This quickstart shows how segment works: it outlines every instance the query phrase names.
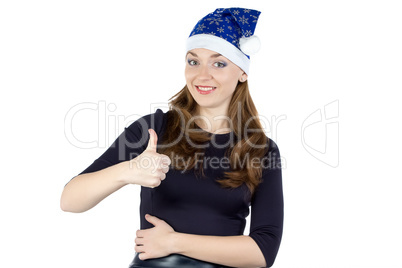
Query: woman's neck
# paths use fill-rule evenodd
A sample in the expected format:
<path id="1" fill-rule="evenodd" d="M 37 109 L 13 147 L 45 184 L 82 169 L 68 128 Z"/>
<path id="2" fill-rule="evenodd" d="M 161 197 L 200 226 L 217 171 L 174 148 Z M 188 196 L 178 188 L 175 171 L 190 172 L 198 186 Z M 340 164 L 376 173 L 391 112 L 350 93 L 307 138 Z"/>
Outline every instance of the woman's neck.
<path id="1" fill-rule="evenodd" d="M 217 110 L 207 109 L 200 109 L 200 107 L 198 107 L 197 111 L 195 116 L 197 117 L 194 121 L 199 127 L 208 132 L 215 134 L 222 134 L 229 133 L 231 130 L 230 125 L 231 127 L 230 120 L 231 120 L 227 114 L 221 111 L 219 113 Z"/>

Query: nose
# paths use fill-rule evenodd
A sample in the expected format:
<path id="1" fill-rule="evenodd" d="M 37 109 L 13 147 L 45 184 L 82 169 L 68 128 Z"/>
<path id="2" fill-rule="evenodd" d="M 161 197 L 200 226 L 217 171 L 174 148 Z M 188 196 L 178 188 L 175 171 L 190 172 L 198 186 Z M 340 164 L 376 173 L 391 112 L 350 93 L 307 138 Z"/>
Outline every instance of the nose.
<path id="1" fill-rule="evenodd" d="M 212 79 L 212 76 L 209 69 L 207 65 L 200 65 L 198 69 L 199 70 L 198 75 L 198 79 L 203 80 L 207 80 Z"/>

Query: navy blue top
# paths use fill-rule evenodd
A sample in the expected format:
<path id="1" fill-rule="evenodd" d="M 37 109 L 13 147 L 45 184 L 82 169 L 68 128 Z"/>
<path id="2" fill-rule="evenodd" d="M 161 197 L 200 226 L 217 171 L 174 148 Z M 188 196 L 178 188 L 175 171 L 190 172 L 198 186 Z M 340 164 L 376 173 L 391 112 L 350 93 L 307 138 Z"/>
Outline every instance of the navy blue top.
<path id="1" fill-rule="evenodd" d="M 264 159 L 268 159 L 263 166 L 263 177 L 252 198 L 247 195 L 248 187 L 244 185 L 234 189 L 223 189 L 215 179 L 223 177 L 223 172 L 230 170 L 229 159 L 224 155 L 225 151 L 229 146 L 234 132 L 224 134 L 211 134 L 214 142 L 210 141 L 210 146 L 205 150 L 204 163 L 204 172 L 206 179 L 200 176 L 196 177 L 193 169 L 184 172 L 171 168 L 166 175 L 166 179 L 161 182 L 160 187 L 150 188 L 141 186 L 140 221 L 141 229 L 151 228 L 154 226 L 145 220 L 145 214 L 148 213 L 166 221 L 177 232 L 202 235 L 229 236 L 243 235 L 250 206 L 251 206 L 251 219 L 249 236 L 254 239 L 264 255 L 268 268 L 272 265 L 277 254 L 282 236 L 283 220 L 283 200 L 281 166 L 279 149 L 273 141 L 269 138 L 269 150 Z M 158 136 L 158 145 L 161 144 L 161 138 L 167 126 L 167 114 L 158 108 L 155 113 L 146 115 L 131 124 L 102 155 L 80 174 L 97 171 L 116 164 L 120 162 L 129 160 L 141 154 L 147 148 L 149 137 L 148 128 L 153 128 Z"/>

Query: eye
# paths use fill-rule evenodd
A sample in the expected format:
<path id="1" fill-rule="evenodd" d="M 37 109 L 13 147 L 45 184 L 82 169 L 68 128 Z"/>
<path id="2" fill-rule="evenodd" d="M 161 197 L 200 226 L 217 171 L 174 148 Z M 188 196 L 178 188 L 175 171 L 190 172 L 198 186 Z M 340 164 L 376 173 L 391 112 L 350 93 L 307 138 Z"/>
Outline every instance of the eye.
<path id="1" fill-rule="evenodd" d="M 188 63 L 190 66 L 194 66 L 198 64 L 198 62 L 194 60 L 190 59 L 188 59 Z"/>
<path id="2" fill-rule="evenodd" d="M 224 62 L 216 62 L 215 61 L 214 66 L 218 68 L 222 68 L 226 66 L 227 64 Z"/>

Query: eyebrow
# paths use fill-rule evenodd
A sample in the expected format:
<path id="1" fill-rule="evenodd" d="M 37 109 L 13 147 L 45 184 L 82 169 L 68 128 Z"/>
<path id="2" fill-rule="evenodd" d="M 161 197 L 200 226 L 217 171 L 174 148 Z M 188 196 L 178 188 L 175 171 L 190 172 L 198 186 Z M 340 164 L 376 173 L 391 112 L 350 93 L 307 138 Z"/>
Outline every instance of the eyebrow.
<path id="1" fill-rule="evenodd" d="M 214 54 L 210 56 L 211 58 L 215 58 L 223 55 L 220 54 L 218 53 L 216 54 Z M 197 57 L 199 56 L 195 53 L 189 51 L 187 54 L 190 54 L 195 57 Z"/>

